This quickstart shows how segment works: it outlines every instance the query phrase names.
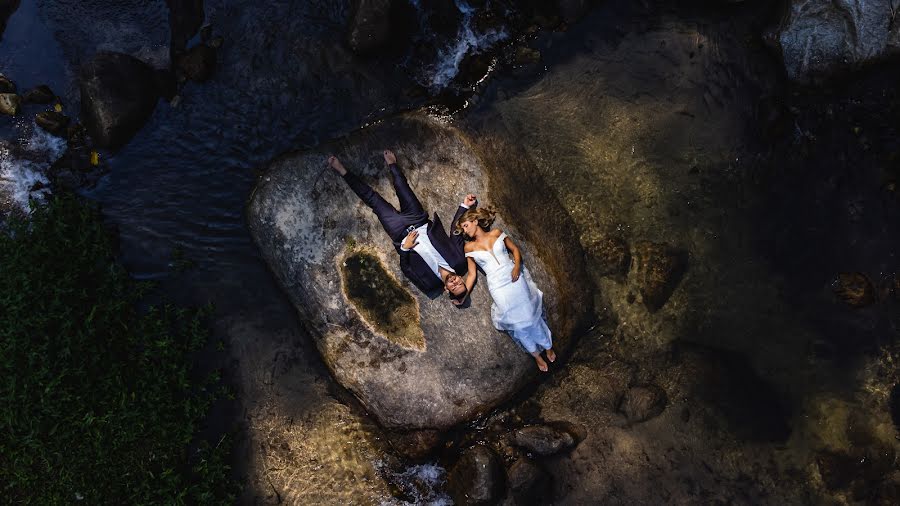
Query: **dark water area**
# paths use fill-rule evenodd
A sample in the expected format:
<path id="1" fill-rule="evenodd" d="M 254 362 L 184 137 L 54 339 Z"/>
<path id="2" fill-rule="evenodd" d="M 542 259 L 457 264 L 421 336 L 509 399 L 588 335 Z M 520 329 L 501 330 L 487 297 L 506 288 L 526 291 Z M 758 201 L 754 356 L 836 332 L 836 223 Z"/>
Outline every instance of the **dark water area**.
<path id="1" fill-rule="evenodd" d="M 683 155 L 699 160 L 686 176 L 674 170 L 661 179 L 660 188 L 695 176 L 703 187 L 701 204 L 674 196 L 667 212 L 679 223 L 700 222 L 710 230 L 702 239 L 716 245 L 717 235 L 728 232 L 730 246 L 710 250 L 734 261 L 736 274 L 721 278 L 741 288 L 739 276 L 761 272 L 774 281 L 766 288 L 771 299 L 754 307 L 758 320 L 738 329 L 734 317 L 724 323 L 689 314 L 683 316 L 689 340 L 730 350 L 725 361 L 752 371 L 733 381 L 747 395 L 749 406 L 768 406 L 753 395 L 780 398 L 762 419 L 762 432 L 778 434 L 770 439 L 786 440 L 785 423 L 804 404 L 829 394 L 822 411 L 848 409 L 857 414 L 872 406 L 853 400 L 860 377 L 893 375 L 870 363 L 897 339 L 900 210 L 896 189 L 900 178 L 900 93 L 896 65 L 884 65 L 810 89 L 787 84 L 777 62 L 758 38 L 750 38 L 777 17 L 776 3 L 725 8 L 708 3 L 606 2 L 602 10 L 564 31 L 511 35 L 484 38 L 502 49 L 454 61 L 466 47 L 445 36 L 436 54 L 434 40 L 412 39 L 420 44 L 408 52 L 401 49 L 364 60 L 352 55 L 342 42 L 350 1 L 205 1 L 206 21 L 223 38 L 214 78 L 203 84 L 187 82 L 174 103 L 159 102 L 151 118 L 129 143 L 117 152 L 100 152 L 105 175 L 83 195 L 101 204 L 104 216 L 119 229 L 122 261 L 136 278 L 160 282 L 159 292 L 184 304 L 214 303 L 216 314 L 213 339 L 231 346 L 231 352 L 211 356 L 205 366 L 231 368 L 240 396 L 296 397 L 286 408 L 266 405 L 267 413 L 291 420 L 313 417 L 309 404 L 337 399 L 362 413 L 350 395 L 332 383 L 312 341 L 300 329 L 296 313 L 274 280 L 245 227 L 245 205 L 266 164 L 283 153 L 325 143 L 378 119 L 431 103 L 442 111 L 471 107 L 456 117 L 483 113 L 523 92 L 525 109 L 532 103 L 535 114 L 586 117 L 570 111 L 590 105 L 588 82 L 607 78 L 620 95 L 611 98 L 640 105 L 642 95 L 659 91 L 648 84 L 664 72 L 641 72 L 647 54 L 665 54 L 665 48 L 644 48 L 646 53 L 631 55 L 635 73 L 616 81 L 605 69 L 622 69 L 630 63 L 601 61 L 599 48 L 628 47 L 635 35 L 667 29 L 672 18 L 692 20 L 697 39 L 717 42 L 718 28 L 730 19 L 756 59 L 735 62 L 692 85 L 707 91 L 705 116 L 687 104 L 674 117 L 697 115 L 700 121 L 739 110 L 756 122 L 735 150 L 742 158 L 726 163 L 701 151 Z M 0 70 L 22 89 L 45 83 L 60 95 L 66 113 L 76 117 L 79 105 L 77 68 L 99 50 L 125 51 L 159 67 L 169 65 L 168 9 L 163 1 L 23 0 L 0 39 Z M 875 304 L 850 309 L 834 296 L 838 272 L 859 272 L 872 282 Z M 233 406 L 218 405 L 211 419 L 213 432 L 245 427 L 261 414 L 245 403 L 239 414 Z M 678 159 L 667 147 L 677 145 L 679 122 L 633 137 L 651 144 L 662 135 L 657 159 Z M 18 118 L 0 123 L 0 138 L 25 141 L 33 135 L 34 124 Z M 532 154 L 535 159 L 552 159 L 576 148 L 564 132 Z M 540 50 L 540 64 L 516 64 L 512 35 Z M 645 221 L 639 210 L 625 209 L 634 219 L 610 219 L 610 224 L 637 234 Z M 473 92 L 473 80 L 447 81 L 459 65 L 474 76 L 494 73 Z M 474 435 L 453 435 L 457 441 L 479 440 L 480 431 L 489 432 L 484 418 L 474 425 Z M 517 417 L 535 421 L 540 411 L 528 402 L 521 403 Z M 745 87 L 730 87 L 730 80 L 747 72 L 759 78 Z M 657 228 L 667 240 L 686 235 L 684 227 Z M 730 393 L 713 387 L 709 402 L 729 403 Z M 251 464 L 246 440 L 237 457 L 237 468 Z M 553 72 L 590 60 L 574 77 Z M 740 406 L 727 414 L 739 422 L 754 416 Z M 624 311 L 600 330 L 609 331 L 630 315 Z M 697 134 L 697 144 L 717 140 L 716 131 Z M 752 368 L 731 354 L 749 355 Z M 723 295 L 723 299 L 744 304 L 744 298 Z M 414 15 L 424 26 L 437 20 Z M 785 329 L 765 328 L 772 323 L 785 323 Z M 251 364 L 237 372 L 236 361 Z M 578 220 L 579 207 L 573 203 L 572 214 Z"/>

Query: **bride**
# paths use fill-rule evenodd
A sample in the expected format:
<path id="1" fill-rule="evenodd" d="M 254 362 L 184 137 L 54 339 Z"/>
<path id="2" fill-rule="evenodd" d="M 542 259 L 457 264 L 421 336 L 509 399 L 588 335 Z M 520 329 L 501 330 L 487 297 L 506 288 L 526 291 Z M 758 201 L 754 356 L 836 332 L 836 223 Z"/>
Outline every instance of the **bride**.
<path id="1" fill-rule="evenodd" d="M 469 264 L 465 286 L 470 294 L 477 276 L 476 263 L 486 275 L 488 288 L 493 300 L 491 311 L 493 324 L 498 330 L 507 332 L 524 350 L 533 356 L 539 369 L 545 373 L 549 367 L 540 355 L 545 349 L 547 358 L 551 362 L 555 361 L 556 355 L 552 348 L 551 333 L 543 317 L 542 293 L 534 283 L 527 269 L 522 266 L 521 251 L 504 231 L 490 229 L 496 214 L 489 208 L 475 208 L 467 211 L 459 218 L 454 233 L 463 234 L 467 240 L 464 251 Z"/>

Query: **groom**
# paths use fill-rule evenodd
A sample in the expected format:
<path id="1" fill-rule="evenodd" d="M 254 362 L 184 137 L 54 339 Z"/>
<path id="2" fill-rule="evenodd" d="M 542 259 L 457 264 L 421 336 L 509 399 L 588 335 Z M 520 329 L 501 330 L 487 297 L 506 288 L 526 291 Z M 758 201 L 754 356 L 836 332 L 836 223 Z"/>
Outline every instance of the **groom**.
<path id="1" fill-rule="evenodd" d="M 462 275 L 466 273 L 468 263 L 463 251 L 464 239 L 462 235 L 448 236 L 437 214 L 430 220 L 397 164 L 396 157 L 392 151 L 384 150 L 384 159 L 390 170 L 393 186 L 400 204 L 399 212 L 368 185 L 347 170 L 335 156 L 328 157 L 328 165 L 340 175 L 363 202 L 373 210 L 400 255 L 400 267 L 405 276 L 424 293 L 432 299 L 437 297 L 446 289 L 454 304 L 460 305 L 468 293 Z M 477 205 L 476 195 L 469 194 L 457 210 L 451 225 L 451 231 L 460 216 L 468 209 Z"/>

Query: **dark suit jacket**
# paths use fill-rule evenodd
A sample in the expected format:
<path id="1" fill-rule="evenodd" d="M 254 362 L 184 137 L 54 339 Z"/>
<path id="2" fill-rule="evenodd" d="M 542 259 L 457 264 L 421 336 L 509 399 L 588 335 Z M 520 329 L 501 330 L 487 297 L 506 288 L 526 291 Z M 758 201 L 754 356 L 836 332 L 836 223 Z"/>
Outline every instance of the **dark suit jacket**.
<path id="1" fill-rule="evenodd" d="M 454 270 L 459 275 L 464 275 L 467 270 L 467 260 L 464 253 L 464 235 L 448 235 L 443 226 L 439 216 L 435 212 L 433 220 L 428 223 L 428 236 L 433 246 Z M 444 290 L 444 285 L 441 279 L 435 275 L 428 265 L 414 250 L 404 251 L 400 249 L 400 243 L 395 243 L 395 247 L 399 253 L 401 270 L 410 281 L 429 297 L 433 299 L 441 295 Z M 451 224 L 451 233 L 458 220 L 467 209 L 459 205 Z"/>

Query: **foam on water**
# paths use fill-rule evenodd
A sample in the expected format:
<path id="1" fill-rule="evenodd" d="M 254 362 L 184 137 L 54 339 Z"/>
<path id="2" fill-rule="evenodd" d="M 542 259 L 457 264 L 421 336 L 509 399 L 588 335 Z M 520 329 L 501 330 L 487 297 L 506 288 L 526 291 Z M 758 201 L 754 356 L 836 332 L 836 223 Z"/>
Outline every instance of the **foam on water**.
<path id="1" fill-rule="evenodd" d="M 396 506 L 417 505 L 440 506 L 451 506 L 454 501 L 441 489 L 446 480 L 446 470 L 437 464 L 429 463 L 418 465 L 413 465 L 403 470 L 397 471 L 390 469 L 383 461 L 375 462 L 375 467 L 387 477 L 389 481 L 402 490 L 406 499 L 393 498 L 382 501 L 381 506 Z"/>
<path id="2" fill-rule="evenodd" d="M 477 9 L 467 4 L 465 0 L 455 0 L 456 4 L 463 16 L 459 32 L 455 40 L 447 47 L 439 51 L 434 65 L 429 69 L 428 86 L 434 91 L 438 91 L 447 87 L 458 74 L 460 65 L 465 57 L 470 54 L 477 54 L 488 49 L 498 42 L 507 38 L 508 34 L 502 29 L 490 29 L 482 33 L 478 33 L 473 26 L 473 20 Z"/>
<path id="3" fill-rule="evenodd" d="M 30 212 L 30 200 L 42 201 L 49 192 L 49 181 L 46 175 L 47 168 L 65 152 L 66 141 L 53 136 L 32 124 L 30 134 L 24 142 L 19 145 L 4 142 L 0 142 L 0 214 L 6 214 L 13 210 L 18 210 L 26 213 Z M 41 183 L 43 188 L 31 191 L 36 183 Z"/>

